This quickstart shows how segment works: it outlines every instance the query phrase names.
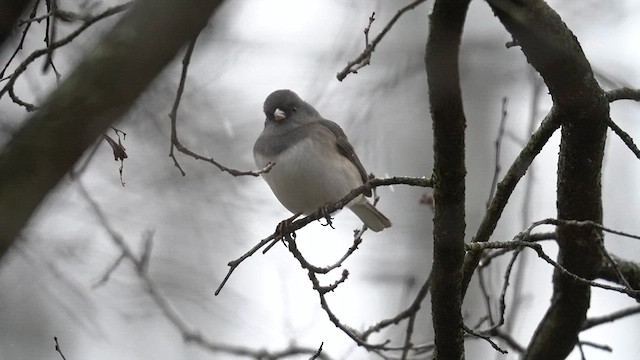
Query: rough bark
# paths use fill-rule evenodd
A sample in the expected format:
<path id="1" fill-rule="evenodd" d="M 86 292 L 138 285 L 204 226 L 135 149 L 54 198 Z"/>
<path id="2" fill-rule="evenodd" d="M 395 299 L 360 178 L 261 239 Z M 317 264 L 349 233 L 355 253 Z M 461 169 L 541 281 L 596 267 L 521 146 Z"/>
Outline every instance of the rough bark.
<path id="1" fill-rule="evenodd" d="M 465 214 L 465 130 L 466 122 L 462 105 L 462 97 L 460 87 L 458 53 L 469 0 L 447 1 L 437 0 L 430 19 L 430 28 L 425 59 L 434 136 L 434 231 L 434 248 L 432 274 L 432 312 L 437 359 L 464 359 L 463 322 L 461 312 L 462 297 L 461 292 L 462 264 L 464 256 Z"/>
<path id="2" fill-rule="evenodd" d="M 530 63 L 542 76 L 549 90 L 562 125 L 557 184 L 557 218 L 569 220 L 589 220 L 602 223 L 601 180 L 602 162 L 606 137 L 606 123 L 610 112 L 605 93 L 596 82 L 591 68 L 577 40 L 558 15 L 542 0 L 488 0 L 489 4 L 502 23 L 518 43 Z M 535 332 L 523 359 L 565 359 L 575 346 L 590 303 L 590 286 L 570 279 L 556 270 L 553 277 L 553 293 L 550 306 Z M 599 271 L 602 259 L 599 250 L 600 234 L 583 228 L 560 226 L 557 230 L 557 240 L 559 248 L 558 263 L 569 271 L 584 278 L 593 279 Z"/>

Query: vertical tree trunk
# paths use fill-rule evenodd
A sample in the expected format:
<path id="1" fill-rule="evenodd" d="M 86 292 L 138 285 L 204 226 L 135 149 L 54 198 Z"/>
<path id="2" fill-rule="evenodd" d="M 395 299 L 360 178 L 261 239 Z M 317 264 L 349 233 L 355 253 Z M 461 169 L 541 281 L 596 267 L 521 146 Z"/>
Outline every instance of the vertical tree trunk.
<path id="1" fill-rule="evenodd" d="M 445 1 L 439 0 L 434 3 L 425 58 L 434 135 L 434 199 L 435 203 L 434 226 L 434 252 L 432 276 L 432 311 L 437 359 L 464 359 L 463 323 L 461 313 L 462 295 L 461 291 L 462 267 L 464 256 L 465 212 L 465 132 L 466 122 L 463 110 L 460 86 L 458 56 L 462 32 L 469 1 Z"/>

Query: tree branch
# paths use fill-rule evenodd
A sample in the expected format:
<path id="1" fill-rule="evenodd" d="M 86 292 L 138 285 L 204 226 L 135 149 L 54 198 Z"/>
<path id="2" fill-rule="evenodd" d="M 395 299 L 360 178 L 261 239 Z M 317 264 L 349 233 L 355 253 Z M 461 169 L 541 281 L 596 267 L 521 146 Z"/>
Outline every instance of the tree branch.
<path id="1" fill-rule="evenodd" d="M 191 343 L 211 352 L 219 352 L 259 359 L 283 359 L 291 356 L 303 354 L 310 355 L 315 358 L 329 360 L 328 356 L 315 349 L 291 345 L 287 348 L 280 351 L 271 352 L 266 350 L 261 350 L 215 342 L 209 339 L 198 331 L 193 329 L 182 317 L 160 290 L 152 279 L 148 271 L 148 263 L 150 258 L 151 244 L 153 233 L 149 232 L 145 235 L 143 251 L 141 255 L 137 256 L 125 241 L 123 236 L 112 227 L 105 214 L 99 205 L 91 196 L 82 183 L 78 181 L 78 187 L 81 194 L 104 229 L 109 235 L 112 241 L 119 249 L 121 253 L 118 259 L 125 259 L 131 263 L 146 292 L 164 316 L 178 332 L 185 343 Z M 113 271 L 114 267 L 110 267 L 108 272 Z"/>
<path id="2" fill-rule="evenodd" d="M 238 258 L 228 263 L 229 268 L 225 277 L 215 291 L 215 296 L 219 294 L 231 275 L 240 264 L 268 244 L 274 241 L 278 241 L 286 236 L 295 232 L 313 221 L 325 218 L 329 214 L 341 209 L 358 196 L 363 194 L 371 189 L 376 187 L 402 184 L 411 186 L 432 187 L 432 180 L 424 177 L 420 178 L 406 177 L 393 177 L 384 179 L 371 179 L 363 185 L 353 190 L 343 198 L 335 203 L 322 208 L 312 214 L 291 223 L 284 228 L 278 227 L 274 233 L 258 242 L 257 244 Z"/>
<path id="3" fill-rule="evenodd" d="M 343 70 L 337 73 L 336 77 L 340 81 L 344 80 L 350 73 L 357 73 L 358 70 L 370 63 L 371 56 L 378 44 L 384 37 L 402 15 L 418 6 L 427 0 L 415 0 L 399 10 L 397 12 L 379 34 L 375 37 L 370 44 L 367 40 L 365 50 L 354 60 L 349 62 Z M 369 25 L 365 30 L 365 35 L 368 40 L 368 34 L 371 25 L 374 20 L 374 14 L 369 19 Z"/>
<path id="4" fill-rule="evenodd" d="M 610 255 L 614 262 L 615 263 L 605 262 L 597 276 L 602 279 L 616 283 L 621 284 L 620 273 L 632 289 L 640 290 L 640 264 L 636 262 L 623 259 L 614 255 Z"/>
<path id="5" fill-rule="evenodd" d="M 130 2 L 109 8 L 98 14 L 85 20 L 82 25 L 66 36 L 58 41 L 50 42 L 45 48 L 34 51 L 26 57 L 24 61 L 18 65 L 12 74 L 8 78 L 7 84 L 0 90 L 0 98 L 7 92 L 14 102 L 19 105 L 24 107 L 28 111 L 34 111 L 39 108 L 32 104 L 25 102 L 18 98 L 14 91 L 14 86 L 21 74 L 25 72 L 30 65 L 37 59 L 42 56 L 49 54 L 53 50 L 68 44 L 90 27 L 100 21 L 129 9 L 132 3 Z M 15 55 L 22 45 L 22 40 L 20 45 L 8 62 L 2 72 L 3 74 Z M 23 39 L 26 34 L 28 28 L 24 28 Z"/>
<path id="6" fill-rule="evenodd" d="M 607 100 L 610 102 L 621 100 L 627 100 L 640 101 L 640 89 L 633 89 L 626 87 L 616 89 L 606 92 Z"/>
<path id="7" fill-rule="evenodd" d="M 21 229 L 45 197 L 56 185 L 82 155 L 104 132 L 110 124 L 126 112 L 155 77 L 172 59 L 181 47 L 204 27 L 219 1 L 201 0 L 176 1 L 170 0 L 140 0 L 85 58 L 76 69 L 48 98 L 44 106 L 30 118 L 5 147 L 0 155 L 0 214 L 0 257 L 5 254 Z"/>
<path id="8" fill-rule="evenodd" d="M 587 330 L 593 327 L 608 323 L 633 315 L 640 313 L 640 306 L 634 306 L 628 308 L 611 313 L 607 315 L 598 317 L 588 318 L 583 325 L 582 330 L 583 331 Z"/>
<path id="9" fill-rule="evenodd" d="M 14 26 L 21 15 L 26 8 L 32 1 L 26 0 L 0 0 L 0 9 L 2 9 L 0 25 L 0 45 L 3 45 L 7 39 L 11 36 L 14 29 Z"/>

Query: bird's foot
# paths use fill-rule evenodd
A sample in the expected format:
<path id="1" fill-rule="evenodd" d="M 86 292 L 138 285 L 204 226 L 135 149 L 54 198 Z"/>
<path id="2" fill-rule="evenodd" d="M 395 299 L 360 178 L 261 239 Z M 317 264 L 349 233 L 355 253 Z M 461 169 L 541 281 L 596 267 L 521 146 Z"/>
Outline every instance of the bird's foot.
<path id="1" fill-rule="evenodd" d="M 282 221 L 277 225 L 275 232 L 276 236 L 268 246 L 263 250 L 263 254 L 270 250 L 275 244 L 281 241 L 286 245 L 285 240 L 293 239 L 297 238 L 295 232 L 289 231 L 289 229 L 293 221 L 295 221 L 303 213 L 298 213 L 293 215 L 293 216 Z"/>
<path id="2" fill-rule="evenodd" d="M 336 229 L 335 228 L 332 223 L 333 217 L 332 219 L 331 214 L 328 210 L 331 204 L 332 203 L 327 203 L 327 204 L 319 208 L 318 211 L 322 217 L 317 220 L 320 221 L 323 217 L 327 223 L 323 224 L 321 223 L 322 226 L 329 226 L 333 229 Z"/>

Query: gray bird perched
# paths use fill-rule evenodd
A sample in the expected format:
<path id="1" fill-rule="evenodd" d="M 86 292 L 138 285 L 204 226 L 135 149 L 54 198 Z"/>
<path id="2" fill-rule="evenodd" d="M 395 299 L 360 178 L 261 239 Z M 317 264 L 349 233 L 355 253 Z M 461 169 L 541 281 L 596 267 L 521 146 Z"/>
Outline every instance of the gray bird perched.
<path id="1" fill-rule="evenodd" d="M 334 122 L 323 118 L 318 111 L 291 90 L 277 90 L 269 95 L 264 103 L 264 112 L 266 116 L 265 127 L 254 146 L 254 158 L 257 166 L 262 169 L 269 162 L 275 162 L 275 166 L 268 172 L 261 174 L 280 202 L 293 214 L 310 214 L 327 204 L 336 202 L 367 181 L 367 174 L 356 153 L 340 126 Z M 371 230 L 378 232 L 391 226 L 390 220 L 374 207 L 364 196 L 360 195 L 347 205 L 363 222 Z"/>

